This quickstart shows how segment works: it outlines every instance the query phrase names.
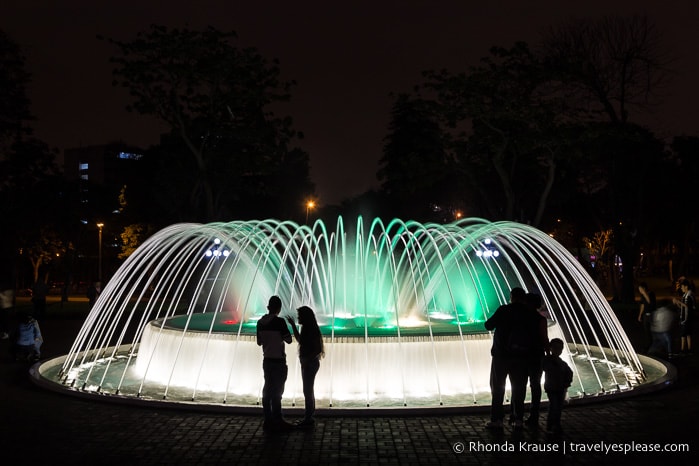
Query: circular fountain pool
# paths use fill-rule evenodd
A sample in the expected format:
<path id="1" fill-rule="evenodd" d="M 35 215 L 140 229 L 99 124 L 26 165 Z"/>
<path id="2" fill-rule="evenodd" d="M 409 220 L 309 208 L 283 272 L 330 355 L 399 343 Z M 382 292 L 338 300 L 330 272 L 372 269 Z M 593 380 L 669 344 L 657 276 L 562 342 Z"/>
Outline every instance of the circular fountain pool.
<path id="1" fill-rule="evenodd" d="M 265 302 L 272 294 L 281 296 L 286 315 L 302 304 L 314 308 L 324 335 L 326 351 L 315 385 L 319 408 L 400 408 L 488 406 L 491 337 L 482 324 L 505 301 L 514 285 L 541 294 L 549 319 L 549 336 L 562 338 L 567 343 L 566 356 L 576 372 L 571 397 L 587 397 L 634 390 L 657 373 L 653 364 L 642 364 L 607 302 L 578 261 L 546 234 L 521 224 L 468 219 L 448 226 L 395 221 L 385 225 L 376 219 L 367 226 L 360 217 L 353 231 L 346 231 L 341 217 L 331 232 L 321 221 L 311 228 L 287 222 L 263 221 L 174 225 L 153 236 L 132 255 L 110 281 L 85 322 L 68 356 L 42 364 L 36 372 L 43 381 L 75 392 L 144 400 L 250 407 L 258 406 L 262 384 L 262 355 L 255 338 L 255 323 L 265 312 Z M 295 343 L 286 347 L 290 369 L 284 400 L 287 405 L 303 399 Z"/>

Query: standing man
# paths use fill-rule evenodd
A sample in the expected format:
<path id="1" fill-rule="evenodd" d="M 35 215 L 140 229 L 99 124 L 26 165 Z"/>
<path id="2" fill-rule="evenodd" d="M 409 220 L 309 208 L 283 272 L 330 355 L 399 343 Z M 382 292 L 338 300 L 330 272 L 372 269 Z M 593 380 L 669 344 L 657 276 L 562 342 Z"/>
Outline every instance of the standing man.
<path id="1" fill-rule="evenodd" d="M 269 312 L 257 322 L 257 344 L 263 347 L 263 356 L 264 387 L 262 393 L 262 401 L 264 416 L 264 430 L 281 431 L 293 429 L 293 425 L 285 421 L 282 416 L 281 403 L 288 372 L 284 343 L 290 344 L 292 340 L 291 334 L 284 319 L 278 317 L 282 307 L 281 299 L 277 296 L 272 296 L 269 300 L 267 308 Z"/>
<path id="2" fill-rule="evenodd" d="M 506 389 L 506 381 L 509 376 L 512 394 L 512 421 L 515 428 L 520 430 L 523 426 L 524 404 L 528 374 L 528 364 L 531 352 L 539 336 L 540 315 L 526 304 L 526 293 L 522 288 L 516 287 L 510 291 L 510 303 L 500 306 L 496 311 L 485 323 L 485 328 L 494 332 L 491 353 L 492 358 L 490 380 L 492 402 L 491 407 L 491 420 L 486 424 L 486 428 L 493 429 L 502 429 L 504 416 L 504 397 Z"/>

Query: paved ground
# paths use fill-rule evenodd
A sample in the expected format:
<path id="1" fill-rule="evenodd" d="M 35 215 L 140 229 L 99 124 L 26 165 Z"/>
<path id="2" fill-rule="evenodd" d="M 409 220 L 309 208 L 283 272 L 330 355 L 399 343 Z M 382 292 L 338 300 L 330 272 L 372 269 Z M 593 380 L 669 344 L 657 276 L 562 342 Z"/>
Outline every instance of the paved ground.
<path id="1" fill-rule="evenodd" d="M 275 435 L 263 434 L 261 416 L 186 411 L 121 405 L 82 399 L 46 390 L 33 384 L 27 375 L 27 367 L 11 361 L 7 355 L 7 339 L 0 348 L 0 385 L 2 404 L 0 431 L 3 461 L 17 457 L 16 464 L 197 464 L 492 464 L 640 464 L 666 462 L 673 465 L 695 464 L 699 456 L 699 441 L 696 430 L 699 413 L 699 354 L 676 359 L 677 381 L 665 389 L 608 402 L 569 406 L 563 413 L 565 433 L 560 439 L 549 439 L 542 431 L 525 430 L 517 435 L 507 428 L 503 434 L 494 434 L 483 429 L 487 413 L 431 414 L 416 416 L 319 416 L 316 429 Z M 66 318 L 50 313 L 41 325 L 46 340 L 43 357 L 50 358 L 66 354 L 81 324 L 81 318 Z M 639 341 L 638 328 L 629 314 L 620 316 L 632 341 Z M 613 449 L 654 449 L 656 443 L 662 449 L 686 451 L 622 452 Z"/>

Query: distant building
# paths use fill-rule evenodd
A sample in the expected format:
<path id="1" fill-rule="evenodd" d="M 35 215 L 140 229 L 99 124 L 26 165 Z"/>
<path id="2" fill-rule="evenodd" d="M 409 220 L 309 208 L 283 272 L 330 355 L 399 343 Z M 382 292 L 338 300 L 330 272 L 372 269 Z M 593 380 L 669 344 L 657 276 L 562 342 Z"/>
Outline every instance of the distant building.
<path id="1" fill-rule="evenodd" d="M 89 146 L 64 150 L 63 176 L 72 186 L 72 200 L 77 204 L 74 211 L 78 216 L 84 228 L 75 233 L 74 243 L 77 249 L 77 258 L 72 267 L 74 283 L 93 282 L 102 277 L 104 268 L 104 276 L 109 277 L 116 263 L 114 259 L 118 252 L 120 245 L 119 235 L 123 227 L 120 212 L 119 193 L 127 186 L 127 199 L 130 194 L 129 190 L 144 182 L 148 177 L 142 150 L 119 143 Z"/>
<path id="2" fill-rule="evenodd" d="M 64 176 L 69 181 L 81 180 L 96 185 L 116 186 L 125 184 L 139 176 L 138 163 L 143 157 L 143 151 L 138 149 L 121 144 L 106 144 L 64 150 Z"/>
<path id="3" fill-rule="evenodd" d="M 143 150 L 117 143 L 112 144 L 89 146 L 64 150 L 64 176 L 68 182 L 76 182 L 80 192 L 80 202 L 84 204 L 95 203 L 95 193 L 91 192 L 97 188 L 102 192 L 110 192 L 117 195 L 123 186 L 135 183 L 143 178 L 143 173 L 138 164 L 143 158 Z"/>

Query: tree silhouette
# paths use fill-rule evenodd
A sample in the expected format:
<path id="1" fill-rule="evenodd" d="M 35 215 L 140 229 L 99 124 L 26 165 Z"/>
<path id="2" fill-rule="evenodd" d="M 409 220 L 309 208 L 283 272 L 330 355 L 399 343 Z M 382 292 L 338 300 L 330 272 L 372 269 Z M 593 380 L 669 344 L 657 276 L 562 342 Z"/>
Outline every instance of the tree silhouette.
<path id="1" fill-rule="evenodd" d="M 423 89 L 434 94 L 434 98 L 449 145 L 458 163 L 459 173 L 481 196 L 476 200 L 485 209 L 483 214 L 493 219 L 517 220 L 538 225 L 543 217 L 555 182 L 561 171 L 561 161 L 571 159 L 576 153 L 565 150 L 572 145 L 570 126 L 574 123 L 571 110 L 552 84 L 553 78 L 525 43 L 519 42 L 509 49 L 494 47 L 489 56 L 484 58 L 479 66 L 472 67 L 466 72 L 454 74 L 446 70 L 425 73 L 427 80 Z"/>
<path id="2" fill-rule="evenodd" d="M 277 197 L 281 195 L 279 188 L 271 182 L 283 167 L 289 143 L 296 134 L 291 127 L 291 118 L 276 118 L 269 109 L 271 105 L 288 100 L 292 83 L 280 81 L 280 71 L 276 62 L 270 63 L 252 48 L 240 48 L 235 45 L 235 32 L 221 32 L 211 27 L 201 31 L 153 26 L 148 31 L 139 33 L 133 41 L 108 40 L 119 48 L 120 55 L 113 57 L 115 83 L 129 89 L 134 102 L 127 108 L 158 118 L 169 126 L 171 130 L 159 151 L 163 169 L 169 162 L 183 170 L 189 184 L 188 207 L 189 216 L 206 220 L 222 219 L 237 213 L 234 209 L 250 204 L 256 204 L 261 197 Z M 306 180 L 296 180 L 305 189 L 310 182 Z"/>
<path id="3" fill-rule="evenodd" d="M 393 105 L 389 129 L 389 133 L 386 137 L 382 156 L 379 162 L 380 167 L 377 176 L 381 183 L 381 191 L 391 203 L 392 208 L 397 216 L 416 218 L 425 217 L 430 205 L 438 206 L 449 205 L 450 177 L 453 167 L 443 146 L 443 137 L 439 125 L 431 111 L 428 103 L 402 94 L 397 97 Z"/>
<path id="4" fill-rule="evenodd" d="M 616 123 L 628 122 L 631 108 L 646 109 L 652 105 L 669 78 L 667 66 L 671 61 L 662 47 L 661 34 L 655 25 L 645 16 L 619 17 L 612 16 L 600 20 L 590 19 L 573 19 L 551 28 L 545 33 L 542 43 L 543 53 L 550 67 L 556 70 L 567 85 L 573 87 L 577 94 L 579 103 L 588 106 L 592 103 L 591 111 L 604 114 L 607 120 Z"/>

